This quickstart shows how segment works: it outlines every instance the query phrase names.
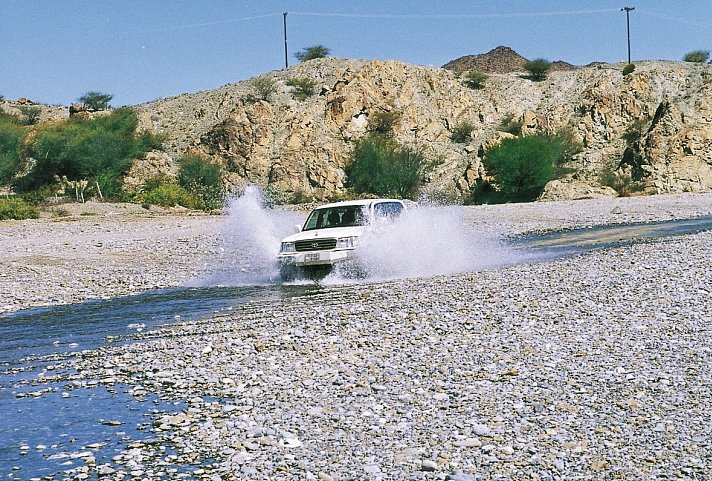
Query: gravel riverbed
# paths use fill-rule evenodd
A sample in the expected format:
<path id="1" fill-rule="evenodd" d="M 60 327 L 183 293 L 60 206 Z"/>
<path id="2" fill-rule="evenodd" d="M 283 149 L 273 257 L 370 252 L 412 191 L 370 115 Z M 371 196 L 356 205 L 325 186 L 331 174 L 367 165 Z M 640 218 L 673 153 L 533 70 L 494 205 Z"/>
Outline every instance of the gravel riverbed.
<path id="1" fill-rule="evenodd" d="M 328 287 L 314 296 L 253 303 L 210 318 L 140 334 L 138 342 L 79 353 L 69 360 L 84 381 L 124 389 L 141 400 L 153 392 L 165 400 L 184 400 L 185 407 L 175 412 L 156 412 L 145 440 L 135 442 L 109 464 L 88 463 L 65 473 L 69 479 L 83 479 L 96 473 L 109 479 L 198 479 L 417 480 L 712 479 L 712 247 L 711 231 L 540 262 L 463 274 Z M 131 276 L 134 289 L 178 284 L 211 271 L 210 257 L 224 252 L 221 217 L 161 217 L 141 219 L 134 216 L 123 222 L 104 218 L 0 224 L 3 250 L 1 287 L 5 309 L 130 292 Z M 465 220 L 490 231 L 510 234 L 620 222 L 649 221 L 712 214 L 712 195 L 688 195 L 466 208 Z M 68 293 L 76 284 L 50 285 L 75 279 L 88 292 L 75 296 Z M 104 276 L 105 284 L 94 283 L 94 276 Z M 58 225 L 60 237 L 47 230 Z"/>

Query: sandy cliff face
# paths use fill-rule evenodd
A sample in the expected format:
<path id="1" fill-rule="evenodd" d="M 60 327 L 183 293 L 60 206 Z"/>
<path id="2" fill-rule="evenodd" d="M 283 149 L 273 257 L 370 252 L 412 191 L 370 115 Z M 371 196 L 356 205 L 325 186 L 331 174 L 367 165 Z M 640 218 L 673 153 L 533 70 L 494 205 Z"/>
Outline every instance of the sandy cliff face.
<path id="1" fill-rule="evenodd" d="M 320 59 L 266 75 L 276 80 L 277 91 L 269 103 L 248 101 L 250 85 L 244 82 L 204 92 L 164 99 L 140 106 L 142 126 L 169 135 L 168 151 L 174 158 L 187 150 L 203 152 L 228 168 L 230 183 L 236 185 L 252 182 L 290 192 L 301 192 L 323 200 L 344 188 L 345 169 L 356 141 L 366 134 L 371 116 L 376 112 L 399 111 L 401 118 L 395 129 L 395 139 L 404 144 L 419 146 L 431 157 L 441 161 L 424 190 L 462 200 L 476 181 L 486 174 L 481 167 L 481 153 L 503 135 L 498 129 L 503 117 L 510 115 L 522 120 L 524 134 L 570 128 L 586 148 L 569 163 L 574 173 L 549 185 L 543 197 L 551 199 L 613 195 L 613 191 L 598 185 L 599 174 L 606 169 L 618 169 L 637 180 L 650 193 L 712 190 L 712 88 L 709 66 L 672 62 L 639 62 L 634 73 L 622 77 L 622 65 L 601 65 L 551 73 L 547 80 L 536 83 L 522 77 L 521 73 L 492 74 L 481 91 L 469 89 L 449 70 L 404 64 L 400 62 Z M 314 95 L 302 101 L 295 98 L 286 82 L 289 78 L 309 78 L 317 82 Z M 449 139 L 453 128 L 463 121 L 474 126 L 470 141 L 464 144 L 455 144 Z M 638 139 L 625 134 L 639 128 Z"/>

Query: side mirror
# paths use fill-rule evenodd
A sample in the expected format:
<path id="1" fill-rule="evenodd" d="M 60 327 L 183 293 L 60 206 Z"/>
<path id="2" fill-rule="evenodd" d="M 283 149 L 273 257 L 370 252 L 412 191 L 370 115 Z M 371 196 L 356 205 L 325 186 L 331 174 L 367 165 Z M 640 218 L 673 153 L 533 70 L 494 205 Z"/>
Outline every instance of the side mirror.
<path id="1" fill-rule="evenodd" d="M 295 231 L 295 233 L 297 233 L 301 232 L 301 226 L 299 225 L 294 225 Z"/>

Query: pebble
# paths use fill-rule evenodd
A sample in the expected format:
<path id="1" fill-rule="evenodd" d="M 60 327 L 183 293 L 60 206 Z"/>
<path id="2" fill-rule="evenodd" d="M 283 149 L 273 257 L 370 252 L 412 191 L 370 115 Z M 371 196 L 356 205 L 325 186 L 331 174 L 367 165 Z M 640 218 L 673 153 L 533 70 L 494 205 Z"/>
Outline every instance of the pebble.
<path id="1" fill-rule="evenodd" d="M 469 481 L 476 479 L 706 479 L 712 471 L 708 415 L 712 410 L 711 330 L 712 234 L 708 232 L 472 273 L 320 287 L 319 291 L 302 297 L 250 302 L 227 313 L 138 334 L 141 342 L 113 343 L 67 361 L 78 374 L 77 385 L 89 387 L 90 380 L 114 378 L 116 383 L 175 404 L 172 412 L 153 412 L 145 436 L 157 441 L 123 444 L 121 453 L 104 464 L 87 464 L 90 473 L 118 479 L 238 479 L 242 478 L 343 480 L 356 478 Z M 516 206 L 522 221 L 508 231 L 532 227 L 606 220 L 616 202 L 622 207 L 615 219 L 630 220 L 642 201 L 614 200 L 599 203 Z M 494 212 L 483 228 L 507 221 L 508 208 L 468 209 L 468 219 Z M 689 198 L 675 197 L 659 201 L 668 207 Z M 185 473 L 185 466 L 203 470 L 201 475 Z"/>

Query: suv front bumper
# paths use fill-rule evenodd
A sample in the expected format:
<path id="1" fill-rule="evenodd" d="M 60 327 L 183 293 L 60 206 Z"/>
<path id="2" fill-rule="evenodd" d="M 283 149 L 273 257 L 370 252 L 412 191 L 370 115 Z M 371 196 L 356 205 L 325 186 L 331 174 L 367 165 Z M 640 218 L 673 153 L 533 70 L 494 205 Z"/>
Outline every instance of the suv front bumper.
<path id="1" fill-rule="evenodd" d="M 329 265 L 333 265 L 351 258 L 354 256 L 353 249 L 344 249 L 342 250 L 318 251 L 291 253 L 280 253 L 278 256 L 278 262 L 282 265 L 290 265 L 299 267 L 304 266 Z"/>

